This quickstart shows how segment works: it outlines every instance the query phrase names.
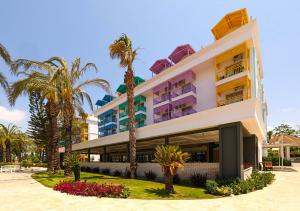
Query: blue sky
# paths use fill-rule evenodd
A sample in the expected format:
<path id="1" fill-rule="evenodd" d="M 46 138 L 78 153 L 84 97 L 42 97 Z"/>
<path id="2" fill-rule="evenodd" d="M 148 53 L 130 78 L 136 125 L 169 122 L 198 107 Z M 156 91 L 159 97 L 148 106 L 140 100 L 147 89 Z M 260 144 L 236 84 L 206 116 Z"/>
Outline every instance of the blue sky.
<path id="1" fill-rule="evenodd" d="M 93 71 L 85 78 L 100 77 L 109 80 L 114 91 L 122 81 L 124 71 L 119 68 L 117 62 L 110 59 L 108 53 L 108 45 L 122 33 L 126 33 L 133 41 L 135 46 L 140 48 L 138 59 L 134 66 L 136 74 L 146 79 L 151 77 L 150 67 L 156 59 L 167 57 L 177 45 L 189 43 L 197 50 L 213 42 L 213 37 L 210 30 L 224 14 L 245 7 L 251 16 L 258 19 L 265 79 L 264 83 L 269 109 L 268 123 L 270 128 L 284 122 L 294 125 L 300 125 L 300 100 L 299 93 L 300 89 L 299 54 L 300 44 L 299 39 L 300 1 L 261 1 L 257 0 L 245 1 L 211 1 L 149 0 L 122 1 L 76 0 L 24 0 L 1 1 L 0 12 L 0 42 L 5 45 L 14 58 L 27 58 L 37 60 L 44 60 L 52 56 L 62 56 L 70 62 L 79 56 L 83 62 L 94 62 L 100 70 L 96 75 Z M 14 107 L 9 106 L 4 92 L 0 89 L 0 123 L 14 122 L 24 130 L 27 126 L 28 115 L 28 100 L 26 96 L 20 98 Z M 103 96 L 103 91 L 93 88 L 87 90 L 93 97 L 94 102 Z M 10 82 L 16 80 L 9 72 L 7 67 L 0 60 L 0 70 L 5 73 Z"/>

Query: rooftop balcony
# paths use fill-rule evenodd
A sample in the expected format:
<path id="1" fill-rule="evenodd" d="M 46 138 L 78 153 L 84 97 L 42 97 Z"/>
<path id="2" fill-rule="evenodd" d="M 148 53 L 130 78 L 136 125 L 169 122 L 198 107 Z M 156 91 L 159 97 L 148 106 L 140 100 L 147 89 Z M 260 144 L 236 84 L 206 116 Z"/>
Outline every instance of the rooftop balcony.
<path id="1" fill-rule="evenodd" d="M 177 63 L 183 59 L 196 52 L 195 51 L 191 46 L 192 45 L 187 44 L 186 45 L 182 45 L 177 47 L 170 55 L 168 58 L 173 62 L 176 64 Z"/>
<path id="2" fill-rule="evenodd" d="M 169 67 L 173 66 L 172 65 L 172 63 L 167 59 L 159 59 L 161 60 L 157 60 L 150 68 L 150 69 L 153 73 L 158 74 Z"/>

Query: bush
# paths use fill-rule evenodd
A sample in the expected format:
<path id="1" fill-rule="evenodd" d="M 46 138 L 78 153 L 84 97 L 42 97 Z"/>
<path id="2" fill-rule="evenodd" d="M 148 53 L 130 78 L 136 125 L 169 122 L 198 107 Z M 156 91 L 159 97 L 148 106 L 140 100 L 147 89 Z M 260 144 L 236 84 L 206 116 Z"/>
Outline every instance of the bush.
<path id="1" fill-rule="evenodd" d="M 279 158 L 278 156 L 274 156 L 272 157 L 263 157 L 263 161 L 272 161 L 272 165 L 275 166 L 279 166 Z M 291 161 L 284 158 L 283 161 L 283 166 L 291 166 Z"/>
<path id="2" fill-rule="evenodd" d="M 122 175 L 122 171 L 117 170 L 116 169 L 113 173 L 114 176 L 119 177 Z"/>
<path id="3" fill-rule="evenodd" d="M 93 183 L 81 182 L 60 182 L 60 183 L 56 185 L 53 189 L 60 192 L 69 194 L 73 195 L 88 196 L 106 197 L 119 198 L 127 198 L 129 195 L 129 190 L 125 186 L 115 185 L 110 185 Z"/>
<path id="4" fill-rule="evenodd" d="M 22 167 L 27 168 L 32 167 L 32 165 L 33 165 L 31 160 L 22 160 L 21 165 Z"/>
<path id="5" fill-rule="evenodd" d="M 147 180 L 154 181 L 156 179 L 157 175 L 151 170 L 147 172 L 144 172 L 144 174 Z"/>
<path id="6" fill-rule="evenodd" d="M 92 168 L 90 167 L 86 167 L 86 172 L 92 172 Z"/>
<path id="7" fill-rule="evenodd" d="M 199 187 L 204 186 L 205 186 L 207 179 L 207 174 L 197 173 L 193 173 L 190 177 L 190 178 L 192 185 Z"/>
<path id="8" fill-rule="evenodd" d="M 126 178 L 130 178 L 131 174 L 130 172 L 126 167 L 124 174 L 125 179 Z"/>
<path id="9" fill-rule="evenodd" d="M 110 174 L 110 169 L 108 168 L 104 168 L 102 171 L 103 174 L 108 175 Z"/>
<path id="10" fill-rule="evenodd" d="M 262 173 L 261 173 L 257 171 L 253 171 L 250 178 L 249 178 L 245 180 L 240 180 L 239 178 L 235 179 L 220 180 L 216 181 L 208 180 L 206 183 L 206 188 L 209 193 L 219 195 L 230 195 L 232 192 L 234 195 L 245 194 L 251 192 L 255 190 L 263 189 L 265 187 L 273 181 L 275 175 L 270 172 Z"/>
<path id="11" fill-rule="evenodd" d="M 83 166 L 81 166 L 81 171 L 84 172 L 85 172 L 87 167 Z"/>
<path id="12" fill-rule="evenodd" d="M 173 183 L 176 184 L 180 183 L 180 178 L 178 174 L 175 174 L 173 177 Z"/>
<path id="13" fill-rule="evenodd" d="M 218 188 L 218 183 L 216 181 L 212 180 L 207 180 L 206 184 L 206 188 L 209 193 L 214 194 L 216 193 L 216 189 Z"/>
<path id="14" fill-rule="evenodd" d="M 99 167 L 95 167 L 91 169 L 92 173 L 100 173 L 100 168 Z"/>
<path id="15" fill-rule="evenodd" d="M 217 187 L 216 190 L 216 194 L 224 196 L 228 196 L 231 195 L 232 191 L 232 189 L 230 187 L 226 186 L 220 186 L 222 187 Z"/>

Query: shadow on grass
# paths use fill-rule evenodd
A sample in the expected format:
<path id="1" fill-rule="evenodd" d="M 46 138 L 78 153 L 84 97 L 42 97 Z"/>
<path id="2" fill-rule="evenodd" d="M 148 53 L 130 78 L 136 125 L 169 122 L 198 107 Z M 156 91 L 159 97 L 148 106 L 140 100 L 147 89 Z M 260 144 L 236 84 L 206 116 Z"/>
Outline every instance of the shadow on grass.
<path id="1" fill-rule="evenodd" d="M 173 196 L 171 194 L 167 194 L 169 193 L 163 188 L 151 188 L 149 189 L 145 189 L 145 192 L 152 194 L 156 194 L 154 195 L 164 198 L 169 198 Z"/>

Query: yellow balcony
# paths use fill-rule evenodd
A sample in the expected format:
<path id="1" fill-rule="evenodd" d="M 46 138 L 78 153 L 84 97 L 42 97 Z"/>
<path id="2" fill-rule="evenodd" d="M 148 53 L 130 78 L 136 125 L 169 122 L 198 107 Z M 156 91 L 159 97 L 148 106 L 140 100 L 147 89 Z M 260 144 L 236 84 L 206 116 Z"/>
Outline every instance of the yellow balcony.
<path id="1" fill-rule="evenodd" d="M 251 82 L 247 76 L 244 76 L 244 77 L 234 80 L 216 87 L 217 99 L 217 106 L 222 106 L 237 102 L 239 102 L 251 98 L 251 93 L 250 89 L 251 85 Z"/>

